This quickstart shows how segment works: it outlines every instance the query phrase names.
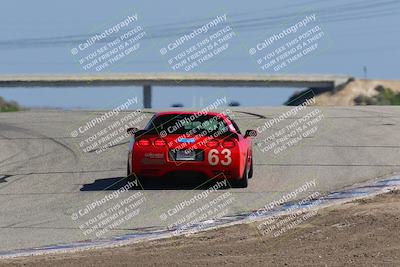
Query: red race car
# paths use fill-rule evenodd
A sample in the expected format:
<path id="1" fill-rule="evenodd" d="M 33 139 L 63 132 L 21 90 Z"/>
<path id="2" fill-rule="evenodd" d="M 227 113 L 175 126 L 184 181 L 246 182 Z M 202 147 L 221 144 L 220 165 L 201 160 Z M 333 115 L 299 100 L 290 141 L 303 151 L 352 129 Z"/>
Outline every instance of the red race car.
<path id="1" fill-rule="evenodd" d="M 127 130 L 132 136 L 130 141 L 128 159 L 127 174 L 128 180 L 141 179 L 148 177 L 158 177 L 170 175 L 178 175 L 187 177 L 196 176 L 202 176 L 211 179 L 227 179 L 233 187 L 247 187 L 249 178 L 253 176 L 252 143 L 251 137 L 256 136 L 256 130 L 249 130 L 243 135 L 236 124 L 226 113 L 204 112 L 184 112 L 161 112 L 154 115 L 143 131 L 132 127 Z"/>

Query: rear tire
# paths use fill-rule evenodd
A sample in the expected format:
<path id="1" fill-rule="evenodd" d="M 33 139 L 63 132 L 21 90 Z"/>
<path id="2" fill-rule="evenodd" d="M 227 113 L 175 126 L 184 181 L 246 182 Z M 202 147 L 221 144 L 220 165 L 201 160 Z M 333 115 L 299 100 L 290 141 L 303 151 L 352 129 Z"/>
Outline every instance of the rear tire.
<path id="1" fill-rule="evenodd" d="M 247 155 L 246 158 L 246 163 L 244 172 L 240 180 L 232 180 L 232 183 L 233 187 L 238 188 L 247 188 L 248 186 L 249 171 L 247 165 Z"/>
<path id="2" fill-rule="evenodd" d="M 129 166 L 129 162 L 127 162 L 127 174 L 126 178 L 128 182 L 132 182 L 134 180 L 132 175 L 131 175 Z"/>
<path id="3" fill-rule="evenodd" d="M 251 160 L 250 168 L 248 176 L 250 178 L 254 177 L 253 176 L 253 157 Z"/>
<path id="4" fill-rule="evenodd" d="M 127 163 L 127 177 L 131 176 L 130 175 L 129 160 Z"/>
<path id="5" fill-rule="evenodd" d="M 129 162 L 127 164 L 127 174 L 126 178 L 127 182 L 133 182 L 137 179 L 138 180 L 140 180 L 136 178 L 139 178 L 134 176 L 136 175 L 133 175 L 130 173 Z M 135 188 L 139 188 L 140 187 L 139 185 Z"/>

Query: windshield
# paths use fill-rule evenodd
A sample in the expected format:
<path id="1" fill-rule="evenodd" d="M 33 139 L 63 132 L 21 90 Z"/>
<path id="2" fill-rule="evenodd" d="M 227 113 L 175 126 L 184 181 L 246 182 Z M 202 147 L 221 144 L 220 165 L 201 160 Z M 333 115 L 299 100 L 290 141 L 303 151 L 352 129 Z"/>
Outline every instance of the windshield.
<path id="1" fill-rule="evenodd" d="M 228 126 L 225 121 L 221 118 L 217 116 L 207 115 L 183 114 L 169 114 L 155 117 L 154 119 L 150 121 L 146 128 L 147 132 L 153 133 L 157 133 L 164 132 L 167 134 L 185 134 L 189 135 L 202 133 L 205 135 L 210 135 L 218 133 L 224 133 L 228 131 Z"/>

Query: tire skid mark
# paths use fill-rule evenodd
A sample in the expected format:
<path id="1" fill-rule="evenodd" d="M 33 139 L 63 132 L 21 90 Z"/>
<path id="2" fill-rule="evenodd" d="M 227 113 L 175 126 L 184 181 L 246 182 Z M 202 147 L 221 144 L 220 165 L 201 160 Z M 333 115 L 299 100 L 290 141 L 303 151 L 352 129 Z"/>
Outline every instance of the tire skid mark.
<path id="1" fill-rule="evenodd" d="M 79 157 L 78 156 L 76 152 L 65 144 L 59 141 L 54 138 L 50 137 L 35 131 L 31 129 L 23 128 L 17 126 L 6 124 L 2 124 L 4 125 L 10 130 L 17 132 L 21 132 L 27 135 L 31 135 L 42 138 L 43 139 L 48 140 L 62 147 L 71 153 L 75 161 L 76 162 L 77 162 Z"/>
<path id="2" fill-rule="evenodd" d="M 4 166 L 2 164 L 7 161 L 20 155 L 23 151 L 21 149 L 20 151 L 0 161 L 0 166 Z M 9 140 L 10 141 L 16 145 L 18 144 L 10 138 L 4 135 L 0 134 L 0 136 L 3 138 L 0 138 L 1 139 L 5 140 Z M 1 130 L 1 126 L 0 128 Z"/>
<path id="3" fill-rule="evenodd" d="M 32 152 L 37 155 L 32 156 L 27 159 L 23 159 L 12 162 L 8 162 L 1 165 L 2 169 L 6 166 L 16 164 L 12 168 L 6 171 L 2 170 L 2 172 L 7 172 L 8 175 L 17 171 L 25 167 L 27 162 L 32 160 L 39 159 L 58 152 L 50 151 L 52 152 L 45 152 L 43 144 L 42 151 L 38 153 L 37 148 L 33 146 L 37 143 L 33 142 L 17 142 L 14 140 L 10 139 L 10 141 L 17 145 L 20 149 L 21 153 L 25 152 L 26 153 Z M 68 152 L 72 154 L 73 159 L 74 163 L 78 163 L 78 157 L 76 153 L 70 148 L 66 145 L 52 138 L 29 129 L 19 127 L 5 123 L 0 123 L 0 130 L 5 130 L 23 134 L 36 136 L 52 142 L 61 147 Z M 21 176 L 0 186 L 0 189 L 3 189 L 25 178 L 31 174 L 21 174 Z"/>
<path id="4" fill-rule="evenodd" d="M 14 131 L 18 133 L 22 133 L 28 135 L 33 135 L 37 137 L 40 137 L 41 140 L 48 140 L 60 146 L 70 153 L 72 154 L 74 163 L 76 163 L 80 160 L 76 152 L 69 147 L 63 143 L 55 139 L 37 132 L 29 129 L 19 127 L 12 125 L 2 123 L 1 125 L 0 123 L 0 131 L 2 128 L 6 128 L 7 130 Z M 21 153 L 25 151 L 29 151 L 31 150 L 27 149 L 26 145 L 31 145 L 36 143 L 33 143 L 27 142 L 21 145 L 20 141 L 19 143 L 15 142 L 12 138 L 10 141 L 15 143 L 16 144 L 20 147 L 24 147 L 21 149 Z M 28 157 L 28 160 L 32 160 L 47 156 L 57 152 L 52 151 L 46 153 L 33 156 L 29 158 Z M 12 163 L 8 163 L 0 166 L 4 167 L 5 165 L 22 163 L 22 165 L 21 166 L 17 166 L 16 169 L 20 169 L 21 168 L 26 164 L 27 160 L 27 159 L 22 159 Z"/>
<path id="5" fill-rule="evenodd" d="M 250 112 L 241 111 L 233 110 L 233 112 L 244 114 L 245 114 L 249 115 L 254 116 L 260 119 L 267 119 L 267 117 L 261 114 L 254 113 Z"/>

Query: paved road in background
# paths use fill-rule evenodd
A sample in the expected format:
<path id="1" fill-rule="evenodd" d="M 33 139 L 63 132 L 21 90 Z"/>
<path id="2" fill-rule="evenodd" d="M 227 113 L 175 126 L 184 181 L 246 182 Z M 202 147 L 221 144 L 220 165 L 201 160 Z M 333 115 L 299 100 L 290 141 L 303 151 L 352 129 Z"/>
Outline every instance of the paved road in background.
<path id="1" fill-rule="evenodd" d="M 400 171 L 400 109 L 396 107 L 311 107 L 267 129 L 256 138 L 254 152 L 254 175 L 247 189 L 226 189 L 214 191 L 208 196 L 174 213 L 173 209 L 205 191 L 208 185 L 195 189 L 202 181 L 165 181 L 144 185 L 146 190 L 130 190 L 73 220 L 71 216 L 83 210 L 89 204 L 103 199 L 125 184 L 123 178 L 126 173 L 127 139 L 120 140 L 116 145 L 100 153 L 83 151 L 80 145 L 87 138 L 127 116 L 127 111 L 109 118 L 101 124 L 97 124 L 85 133 L 72 138 L 70 133 L 105 113 L 98 111 L 29 111 L 0 114 L 0 251 L 6 251 L 79 241 L 96 238 L 97 231 L 84 234 L 82 224 L 91 225 L 89 221 L 108 209 L 107 218 L 114 215 L 112 208 L 124 199 L 131 204 L 136 203 L 140 211 L 101 235 L 102 238 L 140 231 L 158 229 L 172 224 L 198 208 L 227 193 L 233 201 L 227 202 L 224 210 L 228 215 L 259 208 L 315 179 L 316 185 L 295 197 L 299 199 L 313 192 L 324 194 L 356 183 L 381 177 Z M 263 140 L 312 111 L 323 116 L 317 124 L 317 130 L 280 153 L 274 153 L 273 149 L 265 152 L 261 151 Z M 290 106 L 273 108 L 233 108 L 236 120 L 242 130 L 256 128 L 290 110 Z M 142 128 L 151 116 L 151 111 L 138 121 L 137 125 Z"/>

